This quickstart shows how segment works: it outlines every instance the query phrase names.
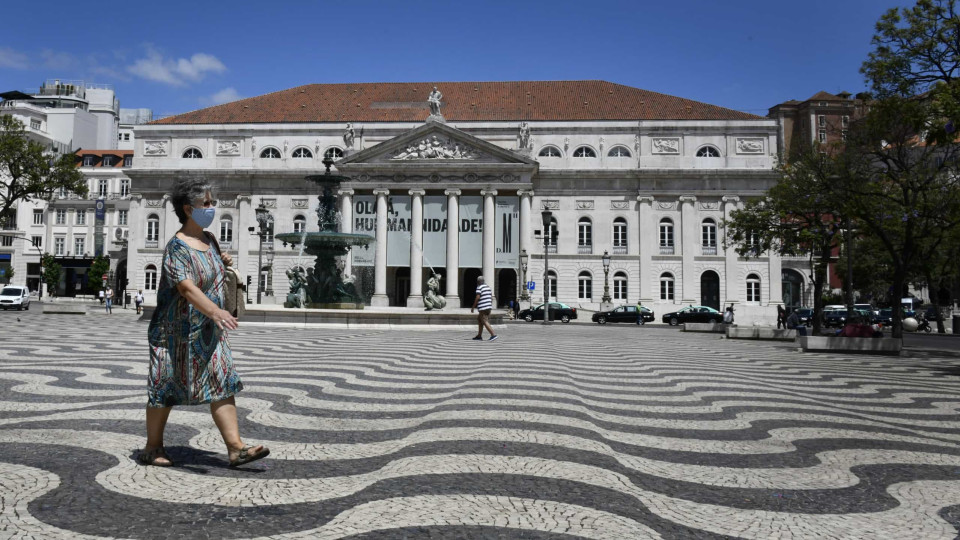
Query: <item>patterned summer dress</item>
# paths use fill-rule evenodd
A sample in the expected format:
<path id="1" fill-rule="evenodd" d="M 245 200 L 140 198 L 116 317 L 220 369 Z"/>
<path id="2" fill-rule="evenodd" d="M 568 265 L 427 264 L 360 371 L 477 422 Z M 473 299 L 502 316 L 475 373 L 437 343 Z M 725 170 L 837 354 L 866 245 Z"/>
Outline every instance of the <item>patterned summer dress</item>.
<path id="1" fill-rule="evenodd" d="M 182 280 L 191 279 L 209 299 L 222 308 L 224 304 L 224 266 L 212 239 L 208 250 L 202 251 L 193 248 L 175 236 L 165 247 L 156 309 L 149 326 L 150 362 L 148 385 L 148 407 L 204 404 L 229 398 L 244 388 L 233 364 L 231 350 L 226 336 L 213 321 L 204 315 L 179 294 L 177 284 Z"/>

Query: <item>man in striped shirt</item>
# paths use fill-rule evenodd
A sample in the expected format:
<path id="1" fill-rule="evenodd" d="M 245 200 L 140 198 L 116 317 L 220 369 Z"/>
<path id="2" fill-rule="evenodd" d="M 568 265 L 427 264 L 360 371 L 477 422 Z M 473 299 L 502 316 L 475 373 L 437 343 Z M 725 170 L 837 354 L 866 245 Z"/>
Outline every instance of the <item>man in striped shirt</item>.
<path id="1" fill-rule="evenodd" d="M 483 331 L 485 327 L 490 335 L 489 341 L 497 340 L 498 336 L 494 332 L 489 323 L 489 316 L 492 310 L 492 292 L 489 286 L 485 284 L 484 276 L 478 276 L 477 281 L 476 297 L 471 310 L 471 314 L 476 308 L 478 311 L 478 334 L 473 340 L 483 341 Z"/>

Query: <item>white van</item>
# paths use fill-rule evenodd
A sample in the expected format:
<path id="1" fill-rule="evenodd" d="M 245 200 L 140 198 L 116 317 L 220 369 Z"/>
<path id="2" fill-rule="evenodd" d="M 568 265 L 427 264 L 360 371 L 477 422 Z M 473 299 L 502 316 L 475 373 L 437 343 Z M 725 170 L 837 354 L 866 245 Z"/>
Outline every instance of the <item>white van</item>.
<path id="1" fill-rule="evenodd" d="M 6 310 L 14 308 L 18 310 L 29 309 L 30 301 L 30 296 L 29 289 L 24 286 L 19 286 L 5 285 L 0 292 L 0 308 Z"/>

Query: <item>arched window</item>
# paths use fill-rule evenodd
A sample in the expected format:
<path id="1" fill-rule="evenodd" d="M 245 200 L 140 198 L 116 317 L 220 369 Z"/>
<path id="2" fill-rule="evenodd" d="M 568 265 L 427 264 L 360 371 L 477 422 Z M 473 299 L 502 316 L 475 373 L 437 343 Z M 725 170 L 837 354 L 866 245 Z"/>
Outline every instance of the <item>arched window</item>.
<path id="1" fill-rule="evenodd" d="M 196 148 L 188 148 L 182 155 L 183 158 L 195 159 L 199 159 L 203 157 L 201 151 Z"/>
<path id="2" fill-rule="evenodd" d="M 622 146 L 615 146 L 609 150 L 607 156 L 610 157 L 625 157 L 629 158 L 632 154 L 626 147 Z"/>
<path id="3" fill-rule="evenodd" d="M 155 265 L 152 264 L 145 266 L 144 287 L 145 290 L 157 290 L 157 269 Z"/>
<path id="4" fill-rule="evenodd" d="M 270 147 L 266 147 L 268 148 L 263 149 L 260 154 L 260 158 L 269 159 L 280 159 L 281 155 L 280 151 L 276 148 Z"/>
<path id="5" fill-rule="evenodd" d="M 754 255 L 759 256 L 761 253 L 761 247 L 760 236 L 758 232 L 754 231 L 748 231 L 746 235 L 746 245 L 751 251 Z"/>
<path id="6" fill-rule="evenodd" d="M 761 284 L 759 276 L 756 274 L 748 274 L 746 281 L 746 301 L 750 303 L 760 303 L 761 299 L 761 290 L 760 288 Z"/>
<path id="7" fill-rule="evenodd" d="M 342 149 L 336 147 L 332 147 L 327 149 L 324 153 L 324 158 L 329 158 L 334 160 L 334 161 L 338 160 L 342 158 L 344 154 Z"/>
<path id="8" fill-rule="evenodd" d="M 538 155 L 540 157 L 562 157 L 562 152 L 556 147 L 551 145 L 547 145 L 541 149 Z"/>
<path id="9" fill-rule="evenodd" d="M 258 285 L 260 291 L 264 291 L 268 290 L 268 283 L 270 272 L 271 266 L 266 266 L 261 267 L 259 276 Z"/>
<path id="10" fill-rule="evenodd" d="M 150 214 L 147 219 L 146 240 L 148 242 L 157 243 L 159 240 L 159 217 L 155 214 Z"/>
<path id="11" fill-rule="evenodd" d="M 592 223 L 590 219 L 586 217 L 583 217 L 578 220 L 578 254 L 588 254 L 592 253 Z"/>
<path id="12" fill-rule="evenodd" d="M 305 217 L 301 215 L 297 215 L 294 219 L 293 225 L 294 233 L 301 233 L 305 232 L 306 226 L 306 221 Z"/>
<path id="13" fill-rule="evenodd" d="M 551 218 L 550 225 L 545 232 L 547 236 L 546 245 L 549 253 L 557 253 L 558 233 L 558 226 L 556 218 Z"/>
<path id="14" fill-rule="evenodd" d="M 660 277 L 660 300 L 674 301 L 674 285 L 675 281 L 673 275 L 669 273 L 663 273 Z"/>
<path id="15" fill-rule="evenodd" d="M 660 254 L 674 254 L 674 226 L 672 220 L 668 218 L 663 218 L 659 224 L 659 232 Z"/>
<path id="16" fill-rule="evenodd" d="M 697 150 L 696 157 L 721 157 L 720 151 L 715 147 L 711 145 L 706 145 Z"/>
<path id="17" fill-rule="evenodd" d="M 614 218 L 613 227 L 613 254 L 627 254 L 627 224 L 626 219 L 622 217 Z"/>
<path id="18" fill-rule="evenodd" d="M 304 147 L 300 147 L 293 150 L 292 157 L 295 158 L 302 159 L 313 158 L 312 152 L 308 149 Z"/>
<path id="19" fill-rule="evenodd" d="M 701 239 L 703 254 L 709 255 L 711 254 L 715 255 L 717 251 L 717 226 L 715 220 L 708 218 L 702 222 L 701 233 Z"/>
<path id="20" fill-rule="evenodd" d="M 556 271 L 550 270 L 547 275 L 548 276 L 547 285 L 547 298 L 551 300 L 555 301 L 557 297 L 557 293 L 558 281 Z"/>
<path id="21" fill-rule="evenodd" d="M 233 222 L 232 217 L 228 215 L 224 215 L 220 221 L 220 229 L 219 242 L 229 245 L 232 241 L 233 233 Z"/>
<path id="22" fill-rule="evenodd" d="M 613 299 L 615 300 L 626 301 L 628 297 L 628 291 L 627 286 L 628 282 L 627 273 L 619 271 L 614 274 L 613 281 Z"/>
<path id="23" fill-rule="evenodd" d="M 596 153 L 592 148 L 585 146 L 581 146 L 576 149 L 573 154 L 573 157 L 578 158 L 596 158 Z"/>
<path id="24" fill-rule="evenodd" d="M 578 276 L 578 299 L 584 301 L 592 301 L 592 277 L 590 273 L 586 271 L 581 271 Z"/>

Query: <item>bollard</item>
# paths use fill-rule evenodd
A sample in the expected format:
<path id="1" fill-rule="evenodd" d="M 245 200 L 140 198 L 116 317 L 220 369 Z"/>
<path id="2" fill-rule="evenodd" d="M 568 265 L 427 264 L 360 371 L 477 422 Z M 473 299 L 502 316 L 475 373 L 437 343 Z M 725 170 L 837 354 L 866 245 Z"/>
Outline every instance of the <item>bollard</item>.
<path id="1" fill-rule="evenodd" d="M 952 320 L 952 333 L 955 334 L 960 334 L 960 315 L 953 315 Z"/>

